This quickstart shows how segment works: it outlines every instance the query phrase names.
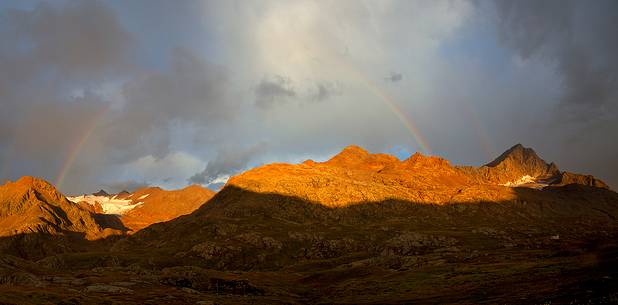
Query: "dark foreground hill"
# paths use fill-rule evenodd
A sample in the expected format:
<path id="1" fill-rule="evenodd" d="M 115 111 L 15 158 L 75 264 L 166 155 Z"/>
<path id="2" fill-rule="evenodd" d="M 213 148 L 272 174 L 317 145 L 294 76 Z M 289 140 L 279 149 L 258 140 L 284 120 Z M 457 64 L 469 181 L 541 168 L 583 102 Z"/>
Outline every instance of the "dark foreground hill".
<path id="1" fill-rule="evenodd" d="M 14 303 L 155 304 L 408 304 L 590 304 L 615 302 L 618 296 L 618 194 L 589 179 L 574 179 L 581 184 L 562 185 L 556 178 L 564 174 L 555 165 L 543 163 L 528 152 L 487 164 L 492 169 L 452 167 L 445 159 L 415 155 L 403 162 L 387 155 L 369 153 L 357 147 L 350 147 L 328 161 L 320 163 L 309 161 L 297 165 L 273 164 L 254 169 L 232 178 L 220 192 L 191 214 L 146 228 L 129 237 L 108 243 L 110 247 L 48 256 L 37 260 L 27 260 L 14 256 L 0 257 L 0 302 Z M 521 180 L 522 176 L 531 176 L 519 188 L 500 185 Z"/>

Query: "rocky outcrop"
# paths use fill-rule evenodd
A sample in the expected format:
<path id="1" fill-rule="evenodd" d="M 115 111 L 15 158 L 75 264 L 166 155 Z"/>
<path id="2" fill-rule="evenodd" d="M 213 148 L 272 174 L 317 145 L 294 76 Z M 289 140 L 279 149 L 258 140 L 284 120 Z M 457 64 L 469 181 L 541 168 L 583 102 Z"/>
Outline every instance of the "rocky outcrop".
<path id="1" fill-rule="evenodd" d="M 62 254 L 65 244 L 57 237 L 53 243 L 42 244 L 30 234 L 22 234 L 14 239 L 13 249 L 44 248 L 47 257 L 30 264 L 0 258 L 0 303 L 51 303 L 219 304 L 224 303 L 284 304 L 482 303 L 516 299 L 526 303 L 545 303 L 547 296 L 581 291 L 588 298 L 596 288 L 614 293 L 618 247 L 618 195 L 590 177 L 561 173 L 560 182 L 580 184 L 552 185 L 543 188 L 509 187 L 480 175 L 477 169 L 453 168 L 446 159 L 416 154 L 403 161 L 385 154 L 372 154 L 354 145 L 326 162 L 305 161 L 301 164 L 271 164 L 254 169 L 232 178 L 224 188 L 205 204 L 185 216 L 150 226 L 120 239 L 112 247 Z M 500 178 L 500 170 L 520 170 L 519 174 L 543 176 L 558 171 L 556 165 L 543 166 L 532 153 L 517 149 L 492 166 Z M 191 197 L 154 188 L 147 188 L 125 196 L 141 206 L 169 215 L 168 205 Z M 31 201 L 11 201 L 10 213 L 28 211 Z M 59 194 L 39 195 L 35 191 L 26 198 L 63 197 Z M 186 193 L 200 193 L 197 187 L 189 187 Z M 39 294 L 46 299 L 34 299 Z"/>
<path id="2" fill-rule="evenodd" d="M 79 205 L 70 201 L 50 184 L 42 179 L 25 176 L 14 182 L 9 182 L 0 187 L 0 236 L 8 236 L 20 234 L 43 233 L 47 234 L 82 233 L 88 238 L 93 239 L 100 237 L 103 233 L 103 229 L 96 221 L 91 213 Z"/>
<path id="3" fill-rule="evenodd" d="M 531 177 L 536 180 L 543 179 L 552 179 L 561 173 L 555 163 L 548 163 L 539 157 L 533 149 L 527 148 L 520 144 L 517 144 L 506 151 L 493 161 L 479 168 L 477 172 L 486 182 L 497 184 L 505 184 L 520 180 L 523 177 Z"/>
<path id="4" fill-rule="evenodd" d="M 109 196 L 110 194 L 106 192 L 107 191 L 100 189 L 102 190 L 100 190 L 97 192 L 92 194 L 92 195 L 97 196 Z"/>
<path id="5" fill-rule="evenodd" d="M 446 203 L 458 190 L 473 182 L 464 173 L 452 167 L 446 160 L 436 157 L 428 157 L 417 153 L 403 162 L 394 157 L 384 154 L 371 154 L 357 146 L 350 146 L 326 162 L 307 161 L 301 164 L 271 164 L 253 169 L 230 179 L 227 185 L 262 193 L 274 193 L 293 196 L 332 207 L 339 207 L 361 202 L 375 202 L 390 199 L 395 199 L 419 202 Z"/>
<path id="6" fill-rule="evenodd" d="M 558 179 L 552 184 L 559 185 L 578 184 L 596 187 L 600 188 L 609 189 L 609 187 L 607 184 L 591 175 L 586 175 L 576 174 L 568 172 L 562 172 L 558 177 Z"/>
<path id="7" fill-rule="evenodd" d="M 138 190 L 125 198 L 130 198 L 137 206 L 119 217 L 123 224 L 132 231 L 137 231 L 146 227 L 154 223 L 167 221 L 180 216 L 188 214 L 196 210 L 214 196 L 214 192 L 206 188 L 196 185 L 192 185 L 182 189 L 168 191 L 151 187 Z"/>
<path id="8" fill-rule="evenodd" d="M 573 183 L 590 186 L 604 188 L 609 188 L 604 182 L 590 175 L 583 175 L 560 171 L 558 167 L 555 163 L 548 163 L 541 159 L 532 148 L 527 148 L 520 144 L 517 144 L 506 151 L 493 161 L 483 166 L 479 167 L 463 166 L 457 168 L 480 183 L 501 185 L 508 186 L 541 188 L 547 186 L 555 185 L 559 186 Z"/>

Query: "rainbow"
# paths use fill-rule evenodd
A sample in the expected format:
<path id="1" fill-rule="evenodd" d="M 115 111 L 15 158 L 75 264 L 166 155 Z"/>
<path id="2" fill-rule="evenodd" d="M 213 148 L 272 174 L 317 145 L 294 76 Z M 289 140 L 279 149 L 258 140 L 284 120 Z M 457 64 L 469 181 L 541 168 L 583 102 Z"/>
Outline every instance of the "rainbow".
<path id="1" fill-rule="evenodd" d="M 368 79 L 359 75 L 359 78 L 364 84 L 371 92 L 382 100 L 398 119 L 413 137 L 415 141 L 426 154 L 431 154 L 431 149 L 426 139 L 422 135 L 419 129 L 415 125 L 411 119 L 407 117 L 405 113 L 391 97 L 372 82 Z"/>
<path id="2" fill-rule="evenodd" d="M 67 174 L 71 168 L 77 157 L 81 149 L 91 136 L 96 128 L 100 120 L 103 118 L 110 108 L 109 104 L 105 105 L 101 111 L 97 112 L 94 116 L 85 127 L 84 131 L 74 144 L 70 148 L 66 157 L 62 165 L 54 183 L 57 188 L 61 187 Z"/>
<path id="3" fill-rule="evenodd" d="M 350 64 L 348 64 L 344 58 L 332 58 L 332 64 L 341 69 L 341 71 L 346 71 L 351 76 L 359 81 L 374 95 L 387 106 L 412 136 L 414 140 L 420 147 L 423 152 L 427 154 L 431 154 L 431 149 L 427 141 L 413 122 L 390 96 L 370 79 L 364 76 L 364 74 Z"/>
<path id="4" fill-rule="evenodd" d="M 345 71 L 361 82 L 372 94 L 376 96 L 386 105 L 402 124 L 425 154 L 431 154 L 431 149 L 428 142 L 414 123 L 391 97 L 383 90 L 372 81 L 348 64 L 344 64 L 346 60 L 335 60 L 334 63 Z M 84 131 L 82 135 L 78 140 L 71 148 L 61 168 L 56 180 L 56 186 L 60 187 L 81 149 L 91 136 L 102 117 L 106 114 L 109 109 L 109 104 L 102 111 L 98 113 Z M 487 135 L 479 124 L 477 115 L 471 109 L 466 109 L 467 114 L 477 123 L 475 126 L 480 136 L 481 144 L 487 154 L 490 154 L 491 150 Z"/>
<path id="5" fill-rule="evenodd" d="M 487 160 L 492 160 L 495 156 L 493 147 L 491 144 L 490 138 L 487 132 L 486 128 L 484 128 L 478 115 L 478 111 L 471 105 L 464 102 L 462 106 L 463 113 L 468 116 L 469 121 L 470 121 L 478 137 L 480 147 L 483 151 Z"/>

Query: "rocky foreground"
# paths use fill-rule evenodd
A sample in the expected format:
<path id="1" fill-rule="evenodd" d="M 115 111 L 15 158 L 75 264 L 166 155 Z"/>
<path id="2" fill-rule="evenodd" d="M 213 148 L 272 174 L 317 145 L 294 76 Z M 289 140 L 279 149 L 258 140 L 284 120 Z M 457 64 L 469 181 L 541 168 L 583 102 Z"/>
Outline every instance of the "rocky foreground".
<path id="1" fill-rule="evenodd" d="M 371 154 L 358 147 L 349 147 L 328 161 L 265 165 L 232 178 L 223 189 L 191 214 L 150 226 L 129 236 L 114 234 L 100 238 L 65 241 L 62 246 L 41 251 L 36 246 L 67 238 L 66 232 L 90 231 L 88 222 L 83 229 L 72 213 L 52 230 L 24 230 L 5 235 L 0 243 L 5 254 L 0 258 L 0 303 L 19 304 L 57 303 L 72 304 L 250 304 L 373 304 L 396 303 L 447 304 L 610 304 L 618 299 L 618 195 L 597 178 L 560 171 L 555 164 L 542 161 L 533 150 L 516 145 L 495 160 L 482 167 L 454 167 L 444 159 L 416 154 L 404 161 L 385 154 Z M 39 186 L 33 186 L 34 197 L 45 203 L 49 196 L 38 196 Z"/>

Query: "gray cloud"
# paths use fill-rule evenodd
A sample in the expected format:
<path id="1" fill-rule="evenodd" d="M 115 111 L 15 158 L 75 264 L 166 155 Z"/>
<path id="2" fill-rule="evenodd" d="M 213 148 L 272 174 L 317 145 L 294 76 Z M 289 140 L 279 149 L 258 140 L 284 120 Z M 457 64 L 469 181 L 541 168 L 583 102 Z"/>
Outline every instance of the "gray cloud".
<path id="1" fill-rule="evenodd" d="M 424 137 L 434 153 L 451 159 L 455 163 L 484 163 L 517 141 L 535 147 L 544 158 L 556 161 L 562 168 L 599 175 L 615 186 L 618 180 L 615 158 L 618 148 L 611 139 L 618 137 L 618 114 L 616 102 L 616 39 L 611 35 L 617 20 L 613 2 L 542 1 L 530 2 L 510 1 L 482 2 L 476 7 L 465 1 L 338 1 L 327 4 L 313 1 L 246 1 L 241 6 L 232 1 L 156 2 L 135 0 L 130 3 L 85 1 L 46 2 L 31 9 L 5 9 L 0 14 L 0 179 L 29 174 L 55 180 L 77 145 L 84 139 L 60 189 L 72 193 L 143 181 L 170 188 L 193 182 L 208 183 L 258 163 L 325 158 L 347 144 L 357 144 L 377 153 L 398 145 L 411 152 L 422 149 L 416 137 Z M 269 143 L 268 148 L 256 149 L 261 142 Z"/>
<path id="2" fill-rule="evenodd" d="M 332 98 L 336 96 L 342 95 L 342 90 L 338 84 L 324 81 L 325 82 L 317 82 L 314 87 L 309 89 L 307 96 L 307 100 L 319 102 L 327 100 Z"/>
<path id="3" fill-rule="evenodd" d="M 398 82 L 402 80 L 403 79 L 403 75 L 401 73 L 397 73 L 393 72 L 391 75 L 385 78 L 386 80 L 395 83 L 393 82 Z"/>
<path id="4" fill-rule="evenodd" d="M 284 102 L 289 99 L 295 97 L 297 95 L 292 86 L 290 79 L 279 75 L 275 75 L 271 77 L 264 77 L 256 87 L 254 91 L 255 97 L 255 103 L 258 107 L 267 108 L 274 106 L 275 104 Z"/>
<path id="5" fill-rule="evenodd" d="M 589 172 L 599 176 L 614 186 L 618 183 L 617 164 L 614 156 L 618 155 L 618 144 L 607 139 L 614 138 L 618 135 L 618 55 L 618 36 L 616 32 L 618 25 L 618 2 L 609 0 L 589 1 L 506 1 L 500 0 L 495 2 L 497 8 L 499 41 L 525 60 L 534 61 L 551 67 L 560 83 L 559 100 L 547 115 L 542 118 L 546 123 L 538 125 L 537 129 L 542 128 L 543 132 L 537 136 L 539 142 L 548 143 L 548 151 L 562 161 L 565 167 L 575 171 Z M 548 102 L 539 100 L 539 104 Z M 536 131 L 529 131 L 532 135 Z"/>
<path id="6" fill-rule="evenodd" d="M 214 128 L 218 123 L 231 120 L 237 110 L 238 99 L 228 98 L 227 74 L 223 68 L 208 61 L 188 48 L 176 47 L 159 59 L 160 67 L 146 67 L 136 56 L 144 46 L 121 22 L 116 12 L 105 3 L 97 1 L 69 1 L 61 4 L 42 3 L 29 10 L 11 9 L 0 12 L 0 96 L 3 110 L 0 114 L 2 125 L 0 153 L 1 176 L 14 179 L 22 175 L 38 175 L 55 182 L 72 150 L 78 149 L 78 155 L 70 165 L 63 189 L 73 193 L 98 183 L 97 176 L 108 176 L 106 170 L 111 165 L 127 163 L 149 154 L 162 159 L 169 153 L 174 129 L 180 124 L 192 124 L 201 128 Z M 87 139 L 83 146 L 74 146 L 86 135 Z"/>
<path id="7" fill-rule="evenodd" d="M 82 136 L 83 130 L 105 107 L 105 102 L 89 89 L 104 81 L 130 73 L 133 69 L 135 39 L 122 26 L 114 11 L 97 1 L 69 1 L 64 4 L 56 6 L 44 2 L 37 5 L 32 10 L 10 9 L 0 12 L 0 99 L 2 103 L 0 118 L 4 125 L 2 142 L 5 136 L 11 139 L 2 161 L 6 165 L 1 174 L 12 178 L 25 174 L 41 176 L 51 180 L 56 177 L 75 140 Z"/>
<path id="8" fill-rule="evenodd" d="M 299 102 L 321 102 L 342 94 L 341 86 L 337 83 L 328 81 L 317 81 L 313 82 L 309 81 L 301 86 L 303 89 L 296 88 L 295 84 L 290 78 L 278 75 L 268 77 L 264 77 L 256 87 L 254 91 L 255 99 L 255 105 L 264 109 L 268 109 L 293 100 Z"/>
<path id="9" fill-rule="evenodd" d="M 130 180 L 126 181 L 118 181 L 110 183 L 104 185 L 104 188 L 110 193 L 118 193 L 122 191 L 134 192 L 135 191 L 142 188 L 149 187 L 150 183 L 143 181 L 141 182 L 133 180 Z"/>
<path id="10" fill-rule="evenodd" d="M 156 157 L 163 157 L 169 152 L 170 138 L 167 129 L 172 122 L 194 123 L 203 126 L 212 126 L 216 123 L 228 120 L 234 116 L 237 109 L 237 102 L 227 98 L 226 93 L 227 87 L 227 74 L 222 68 L 203 60 L 194 53 L 186 49 L 178 48 L 173 50 L 170 56 L 170 66 L 167 70 L 149 72 L 127 82 L 122 89 L 122 95 L 124 99 L 124 107 L 119 110 L 102 136 L 102 141 L 109 147 L 113 147 L 119 150 L 126 150 L 145 136 L 149 136 L 149 144 L 145 149 Z M 137 150 L 132 156 L 143 154 L 144 150 Z"/>
<path id="11" fill-rule="evenodd" d="M 30 11 L 11 9 L 0 15 L 0 22 L 3 26 L 0 39 L 11 42 L 0 48 L 3 82 L 11 79 L 15 81 L 24 80 L 41 80 L 37 74 L 43 72 L 75 81 L 97 81 L 113 73 L 126 72 L 132 65 L 131 54 L 134 44 L 134 38 L 123 28 L 114 12 L 102 3 L 94 1 L 68 1 L 66 5 L 56 7 L 43 2 Z M 12 65 L 13 70 L 6 70 L 4 65 Z"/>
<path id="12" fill-rule="evenodd" d="M 503 44 L 512 48 L 524 59 L 536 56 L 544 57 L 554 62 L 557 70 L 563 82 L 564 91 L 561 107 L 562 118 L 583 120 L 604 115 L 607 110 L 615 111 L 618 100 L 618 40 L 616 33 L 618 26 L 618 2 L 607 0 L 589 2 L 552 0 L 548 1 L 501 1 L 496 2 L 499 21 L 498 26 L 500 40 Z"/>
<path id="13" fill-rule="evenodd" d="M 248 164 L 252 160 L 259 154 L 264 152 L 267 147 L 265 143 L 260 143 L 245 149 L 228 149 L 220 151 L 216 158 L 208 162 L 208 163 L 204 170 L 195 174 L 189 178 L 189 183 L 205 184 L 203 185 L 218 184 L 217 179 L 234 174 L 238 171 L 244 169 Z"/>

